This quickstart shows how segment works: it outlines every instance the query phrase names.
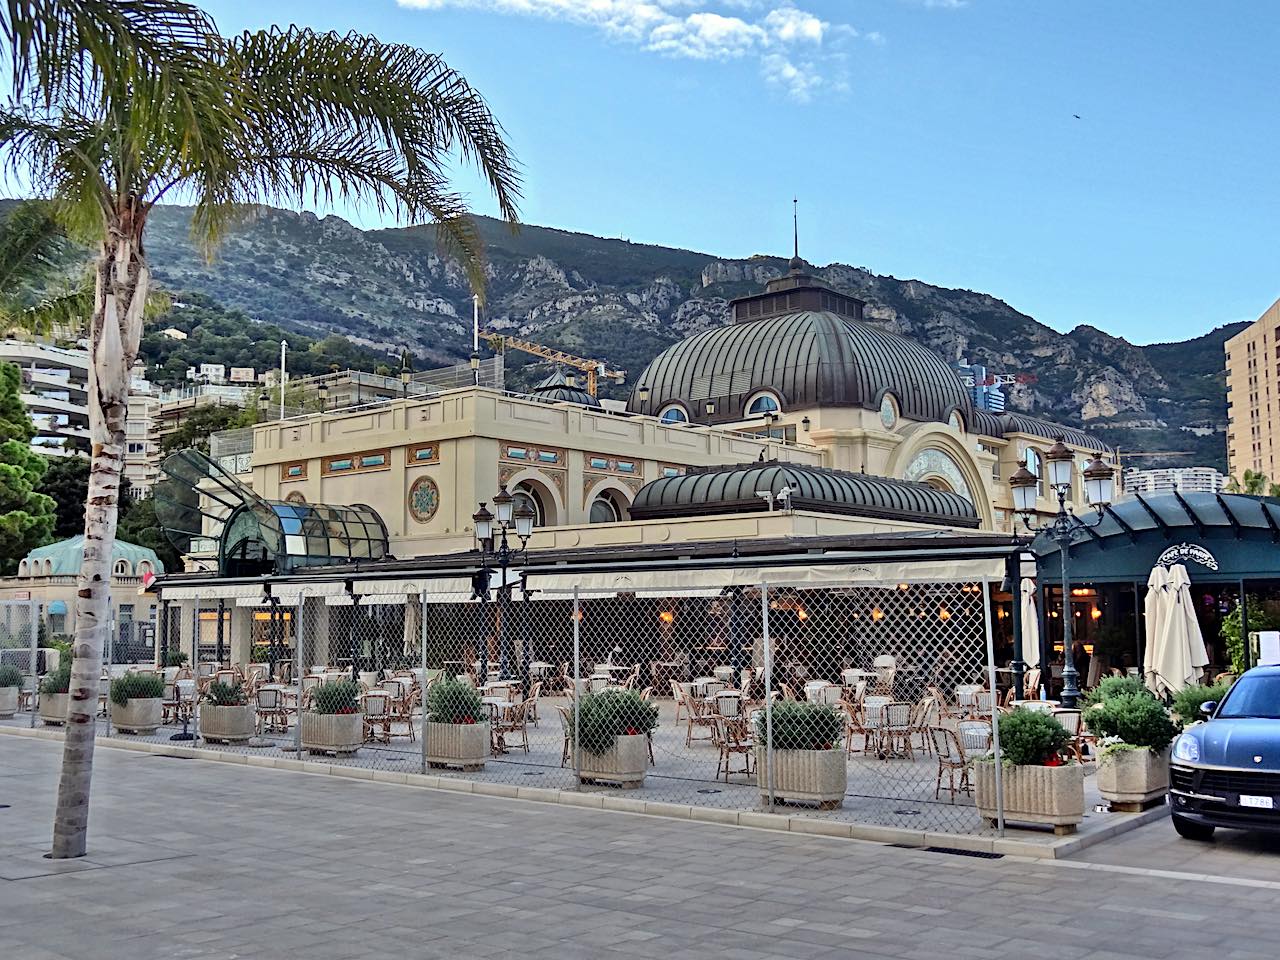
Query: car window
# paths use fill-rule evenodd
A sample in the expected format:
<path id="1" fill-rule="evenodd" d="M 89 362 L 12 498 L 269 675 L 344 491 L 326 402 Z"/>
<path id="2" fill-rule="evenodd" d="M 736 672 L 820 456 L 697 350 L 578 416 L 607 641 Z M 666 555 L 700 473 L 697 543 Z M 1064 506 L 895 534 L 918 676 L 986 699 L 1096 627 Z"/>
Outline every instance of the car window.
<path id="1" fill-rule="evenodd" d="M 1216 714 L 1220 718 L 1238 718 L 1253 717 L 1275 719 L 1280 719 L 1280 675 L 1243 676 L 1231 689 Z"/>

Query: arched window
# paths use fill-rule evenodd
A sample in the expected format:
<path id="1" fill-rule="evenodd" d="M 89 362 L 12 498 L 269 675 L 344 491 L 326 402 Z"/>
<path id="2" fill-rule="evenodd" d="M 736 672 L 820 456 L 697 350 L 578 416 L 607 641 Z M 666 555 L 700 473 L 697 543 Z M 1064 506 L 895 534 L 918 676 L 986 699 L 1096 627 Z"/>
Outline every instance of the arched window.
<path id="1" fill-rule="evenodd" d="M 751 397 L 748 402 L 746 413 L 747 417 L 763 416 L 771 413 L 775 414 L 781 412 L 781 405 L 777 396 L 771 392 L 761 391 Z"/>
<path id="2" fill-rule="evenodd" d="M 120 559 L 115 562 L 113 569 L 113 575 L 126 576 L 130 574 L 130 566 L 127 560 Z"/>
<path id="3" fill-rule="evenodd" d="M 687 423 L 689 419 L 688 414 L 683 405 L 676 403 L 671 403 L 663 407 L 659 413 L 659 417 L 662 422 L 670 424 L 681 423 Z"/>
<path id="4" fill-rule="evenodd" d="M 20 577 L 24 577 L 28 576 L 29 570 L 29 562 L 24 558 L 19 565 L 18 574 Z"/>
<path id="5" fill-rule="evenodd" d="M 1026 463 L 1028 471 L 1035 475 L 1038 479 L 1037 496 L 1042 497 L 1046 495 L 1046 481 L 1044 473 L 1042 458 L 1036 450 L 1028 448 L 1026 452 Z"/>
<path id="6" fill-rule="evenodd" d="M 522 485 L 511 491 L 514 500 L 513 509 L 517 509 L 522 505 L 534 512 L 534 526 L 544 526 L 547 514 L 541 497 L 537 491 L 529 487 Z"/>
<path id="7" fill-rule="evenodd" d="M 47 576 L 51 576 L 53 572 L 53 565 L 51 559 L 45 559 L 43 563 L 43 573 Z"/>
<path id="8" fill-rule="evenodd" d="M 609 493 L 605 492 L 599 495 L 592 501 L 589 511 L 589 523 L 593 524 L 602 523 L 614 523 L 623 521 L 622 511 L 614 498 Z"/>

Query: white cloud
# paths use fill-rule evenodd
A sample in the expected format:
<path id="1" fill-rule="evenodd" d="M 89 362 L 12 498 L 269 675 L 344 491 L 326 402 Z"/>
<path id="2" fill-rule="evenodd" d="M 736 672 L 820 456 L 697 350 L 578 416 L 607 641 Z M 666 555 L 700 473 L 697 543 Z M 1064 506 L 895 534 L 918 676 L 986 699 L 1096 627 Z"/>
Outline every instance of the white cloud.
<path id="1" fill-rule="evenodd" d="M 859 34 L 851 25 L 826 21 L 786 0 L 396 0 L 401 6 L 429 10 L 456 8 L 561 21 L 597 30 L 607 36 L 665 56 L 707 61 L 757 58 L 764 80 L 797 100 L 808 101 L 818 89 L 843 90 L 843 59 L 836 48 Z"/>

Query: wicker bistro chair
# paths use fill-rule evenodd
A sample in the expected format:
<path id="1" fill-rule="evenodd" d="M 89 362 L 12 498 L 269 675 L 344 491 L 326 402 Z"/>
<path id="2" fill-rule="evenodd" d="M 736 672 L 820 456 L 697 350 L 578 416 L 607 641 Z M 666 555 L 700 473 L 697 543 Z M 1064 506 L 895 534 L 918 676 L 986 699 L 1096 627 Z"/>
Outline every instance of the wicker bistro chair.
<path id="1" fill-rule="evenodd" d="M 528 739 L 528 701 L 523 701 L 499 712 L 493 733 L 507 750 L 515 746 L 521 747 L 527 754 L 530 750 Z M 521 739 L 519 743 L 513 744 L 512 739 L 515 735 Z"/>
<path id="2" fill-rule="evenodd" d="M 681 711 L 688 713 L 690 709 L 686 700 L 682 684 L 674 679 L 670 679 L 670 684 L 675 710 L 675 723 L 678 725 L 681 721 Z"/>
<path id="3" fill-rule="evenodd" d="M 705 700 L 695 697 L 690 697 L 687 702 L 690 710 L 686 723 L 686 747 L 691 746 L 694 739 L 706 740 L 714 739 L 717 720 L 713 709 L 708 706 Z M 708 730 L 708 736 L 695 738 L 692 731 L 696 727 Z"/>
<path id="4" fill-rule="evenodd" d="M 938 764 L 935 786 L 935 800 L 940 798 L 941 781 L 944 771 L 948 775 L 950 795 L 953 802 L 958 790 L 967 794 L 972 792 L 969 776 L 969 766 L 964 749 L 956 732 L 946 727 L 935 726 L 929 728 L 929 739 Z M 959 784 L 957 788 L 956 773 L 959 773 Z"/>
<path id="5" fill-rule="evenodd" d="M 257 689 L 255 696 L 255 708 L 257 732 L 287 732 L 289 711 L 285 702 L 284 691 L 273 687 Z"/>
<path id="6" fill-rule="evenodd" d="M 978 694 L 984 689 L 978 684 L 962 684 L 955 687 L 956 702 L 960 716 L 976 716 L 978 708 Z"/>
<path id="7" fill-rule="evenodd" d="M 864 753 L 869 753 L 873 750 L 878 753 L 881 751 L 885 724 L 884 707 L 891 702 L 890 698 L 878 695 L 864 697 L 861 718 L 864 740 Z"/>
<path id="8" fill-rule="evenodd" d="M 873 659 L 873 667 L 877 676 L 875 691 L 876 695 L 891 698 L 893 694 L 894 684 L 896 677 L 896 660 L 894 656 L 889 654 L 882 654 Z"/>
<path id="9" fill-rule="evenodd" d="M 911 737 L 919 735 L 921 740 L 921 751 L 927 755 L 932 754 L 932 743 L 929 733 L 929 728 L 938 724 L 940 720 L 934 697 L 926 696 L 917 703 L 912 711 L 911 726 Z"/>
<path id="10" fill-rule="evenodd" d="M 523 701 L 525 708 L 527 720 L 532 723 L 536 729 L 538 726 L 538 710 L 543 683 L 541 680 L 535 680 L 532 685 L 528 694 Z"/>
<path id="11" fill-rule="evenodd" d="M 891 701 L 884 704 L 882 717 L 880 759 L 901 758 L 913 759 L 912 738 L 915 731 L 914 722 L 915 705 L 900 701 Z"/>
<path id="12" fill-rule="evenodd" d="M 713 740 L 720 752 L 717 770 L 717 780 L 722 772 L 727 784 L 731 773 L 738 772 L 749 777 L 753 772 L 753 757 L 754 747 L 748 718 L 742 711 L 741 697 L 737 694 L 721 692 L 716 698 L 716 711 L 713 715 Z M 736 755 L 743 756 L 744 766 L 740 771 L 732 771 L 731 766 L 732 758 Z"/>
<path id="13" fill-rule="evenodd" d="M 958 721 L 955 726 L 956 735 L 966 756 L 971 756 L 983 754 L 991 750 L 993 739 L 992 725 L 990 720 L 977 718 Z"/>
<path id="14" fill-rule="evenodd" d="M 178 721 L 179 703 L 176 680 L 164 683 L 162 698 L 162 724 Z"/>
<path id="15" fill-rule="evenodd" d="M 556 709 L 560 717 L 563 737 L 562 754 L 560 765 L 562 768 L 566 766 L 570 759 L 572 738 L 571 734 L 572 730 L 570 722 L 569 711 L 568 707 L 561 705 L 556 705 Z"/>
<path id="16" fill-rule="evenodd" d="M 391 692 L 384 689 L 374 689 L 364 693 L 361 700 L 363 719 L 364 738 L 366 742 L 377 742 L 390 743 L 391 715 Z M 381 735 L 377 732 L 381 727 Z"/>
<path id="17" fill-rule="evenodd" d="M 1050 711 L 1050 715 L 1055 719 L 1065 728 L 1071 739 L 1068 745 L 1075 756 L 1077 761 L 1083 763 L 1083 749 L 1084 743 L 1088 737 L 1083 733 L 1082 711 L 1075 709 L 1055 708 Z"/>

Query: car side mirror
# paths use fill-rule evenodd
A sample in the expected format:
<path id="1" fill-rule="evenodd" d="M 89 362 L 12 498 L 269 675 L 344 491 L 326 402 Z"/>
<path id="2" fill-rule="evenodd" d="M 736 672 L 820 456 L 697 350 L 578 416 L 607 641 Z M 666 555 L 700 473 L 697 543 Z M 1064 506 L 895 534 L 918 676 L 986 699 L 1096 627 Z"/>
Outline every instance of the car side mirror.
<path id="1" fill-rule="evenodd" d="M 1209 719 L 1213 714 L 1219 704 L 1215 701 L 1207 701 L 1202 703 L 1199 709 L 1202 716 Z"/>

